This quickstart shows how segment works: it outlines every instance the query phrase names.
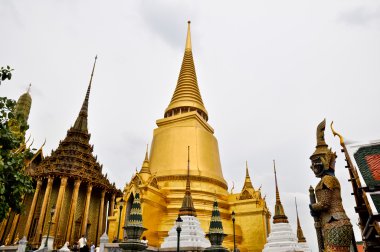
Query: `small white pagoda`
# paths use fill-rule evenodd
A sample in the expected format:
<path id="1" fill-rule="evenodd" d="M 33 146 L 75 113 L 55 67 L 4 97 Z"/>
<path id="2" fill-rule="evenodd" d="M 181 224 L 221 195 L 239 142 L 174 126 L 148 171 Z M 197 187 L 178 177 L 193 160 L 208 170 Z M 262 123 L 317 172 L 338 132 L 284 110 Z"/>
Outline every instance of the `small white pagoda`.
<path id="1" fill-rule="evenodd" d="M 177 247 L 177 229 L 179 224 L 178 219 L 182 219 L 180 235 L 180 250 L 193 251 L 202 251 L 206 248 L 211 246 L 210 241 L 205 237 L 205 233 L 202 229 L 199 221 L 196 216 L 196 211 L 193 204 L 190 187 L 190 181 L 189 170 L 190 166 L 189 153 L 189 146 L 188 148 L 188 171 L 186 185 L 186 189 L 181 208 L 180 207 L 179 213 L 179 217 L 172 228 L 168 233 L 168 237 L 166 237 L 161 245 L 160 251 L 175 251 Z"/>
<path id="2" fill-rule="evenodd" d="M 288 222 L 288 218 L 285 214 L 282 204 L 280 200 L 280 196 L 278 188 L 276 172 L 275 165 L 274 168 L 276 193 L 275 215 L 273 217 L 273 224 L 271 227 L 271 232 L 264 247 L 263 252 L 307 252 L 311 251 L 308 247 L 305 240 L 304 244 L 300 245 L 298 237 L 293 232 L 291 226 Z"/>

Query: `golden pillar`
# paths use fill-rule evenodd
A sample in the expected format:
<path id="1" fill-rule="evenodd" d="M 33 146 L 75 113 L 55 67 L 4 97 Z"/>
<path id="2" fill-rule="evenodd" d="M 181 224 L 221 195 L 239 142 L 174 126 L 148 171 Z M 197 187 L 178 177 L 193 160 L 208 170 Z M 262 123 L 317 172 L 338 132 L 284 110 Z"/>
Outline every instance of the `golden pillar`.
<path id="1" fill-rule="evenodd" d="M 33 218 L 37 201 L 42 184 L 42 179 L 38 179 L 35 191 L 32 202 L 29 212 L 27 220 L 25 227 L 24 234 L 24 235 L 27 239 L 30 231 L 30 228 Z"/>
<path id="2" fill-rule="evenodd" d="M 97 239 L 101 238 L 100 237 L 103 233 L 104 232 L 103 227 L 104 209 L 105 193 L 105 189 L 103 189 L 101 193 L 100 209 L 99 211 L 98 228 Z"/>
<path id="3" fill-rule="evenodd" d="M 66 232 L 66 238 L 65 240 L 70 242 L 72 231 L 72 230 L 74 219 L 76 208 L 79 190 L 79 188 L 81 183 L 80 179 L 76 180 L 74 184 L 74 188 L 71 200 L 68 225 Z"/>
<path id="4" fill-rule="evenodd" d="M 61 177 L 60 186 L 57 198 L 56 205 L 56 209 L 55 213 L 53 217 L 53 223 L 52 236 L 55 237 L 59 226 L 59 219 L 65 192 L 66 187 L 68 178 L 66 177 Z"/>
<path id="5" fill-rule="evenodd" d="M 1 240 L 5 231 L 9 216 L 9 211 L 5 218 L 1 223 L 0 228 L 0 242 L 1 244 Z"/>
<path id="6" fill-rule="evenodd" d="M 92 188 L 92 184 L 89 183 L 87 186 L 87 190 L 85 206 L 83 218 L 81 230 L 81 235 L 84 236 L 86 235 L 87 224 L 88 220 L 89 211 L 91 196 Z"/>
<path id="7" fill-rule="evenodd" d="M 10 240 L 11 238 L 10 243 L 12 243 L 13 242 L 16 229 L 20 216 L 20 214 L 15 214 L 15 215 L 12 222 L 11 228 L 9 232 L 10 236 Z"/>
<path id="8" fill-rule="evenodd" d="M 53 177 L 48 177 L 48 180 L 43 201 L 40 215 L 37 226 L 36 233 L 35 238 L 34 236 L 34 240 L 37 244 L 40 240 L 40 237 L 42 233 L 43 226 L 46 212 L 46 210 L 52 187 L 54 179 Z"/>

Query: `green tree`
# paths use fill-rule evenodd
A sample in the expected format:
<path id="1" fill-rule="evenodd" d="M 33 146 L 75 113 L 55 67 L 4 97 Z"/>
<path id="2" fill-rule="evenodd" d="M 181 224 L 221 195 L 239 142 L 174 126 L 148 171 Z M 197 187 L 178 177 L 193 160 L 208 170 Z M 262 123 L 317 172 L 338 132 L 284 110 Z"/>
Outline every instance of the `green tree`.
<path id="1" fill-rule="evenodd" d="M 12 73 L 11 72 L 15 69 L 11 69 L 11 67 L 9 66 L 5 67 L 1 67 L 0 70 L 0 85 L 2 80 L 3 81 L 7 79 L 10 80 L 12 76 Z"/>
<path id="2" fill-rule="evenodd" d="M 6 97 L 0 97 L 0 222 L 6 217 L 10 209 L 17 213 L 21 213 L 23 209 L 23 195 L 34 192 L 32 178 L 26 174 L 25 169 L 26 160 L 29 160 L 33 154 L 25 145 L 25 133 L 28 128 L 27 122 L 22 116 L 21 114 L 17 114 L 15 111 L 16 102 L 13 100 Z M 8 66 L 7 69 L 10 73 L 11 70 Z M 1 71 L 5 68 L 1 68 L 0 71 Z"/>

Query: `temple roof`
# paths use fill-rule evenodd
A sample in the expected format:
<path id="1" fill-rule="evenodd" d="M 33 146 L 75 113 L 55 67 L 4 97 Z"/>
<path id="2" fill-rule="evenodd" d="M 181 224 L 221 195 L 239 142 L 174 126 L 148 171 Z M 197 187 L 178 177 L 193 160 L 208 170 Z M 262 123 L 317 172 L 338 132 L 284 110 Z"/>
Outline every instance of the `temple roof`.
<path id="1" fill-rule="evenodd" d="M 64 140 L 60 142 L 58 148 L 52 152 L 50 156 L 46 157 L 36 169 L 34 176 L 43 176 L 50 175 L 65 176 L 91 183 L 96 187 L 100 187 L 109 190 L 117 190 L 102 173 L 102 166 L 97 161 L 97 157 L 94 157 L 93 152 L 93 147 L 89 142 L 91 136 L 88 132 L 87 126 L 89 98 L 96 61 L 96 57 L 95 60 L 91 76 L 86 95 L 78 116 L 74 125 L 67 132 L 67 134 Z"/>
<path id="2" fill-rule="evenodd" d="M 276 171 L 275 165 L 275 161 L 273 161 L 274 165 L 275 184 L 276 192 L 276 200 L 275 209 L 275 213 L 273 217 L 273 223 L 288 223 L 288 219 L 286 215 L 285 214 L 284 209 L 281 202 L 280 197 L 280 195 L 278 187 Z"/>
<path id="3" fill-rule="evenodd" d="M 190 183 L 190 158 L 189 160 L 190 152 L 190 148 L 188 145 L 188 167 L 186 185 L 186 189 L 182 204 L 182 205 L 179 211 L 179 215 L 182 216 L 186 215 L 187 216 L 197 216 L 196 214 L 196 210 L 195 210 L 191 194 Z"/>
<path id="4" fill-rule="evenodd" d="M 172 114 L 176 114 L 178 110 L 183 109 L 183 111 L 197 111 L 207 122 L 208 118 L 208 115 L 204 105 L 202 99 L 198 85 L 196 73 L 193 59 L 191 41 L 190 24 L 190 20 L 188 23 L 188 27 L 185 51 L 181 68 L 176 88 L 174 92 L 173 96 L 169 105 L 165 111 L 165 117 L 172 116 Z"/>

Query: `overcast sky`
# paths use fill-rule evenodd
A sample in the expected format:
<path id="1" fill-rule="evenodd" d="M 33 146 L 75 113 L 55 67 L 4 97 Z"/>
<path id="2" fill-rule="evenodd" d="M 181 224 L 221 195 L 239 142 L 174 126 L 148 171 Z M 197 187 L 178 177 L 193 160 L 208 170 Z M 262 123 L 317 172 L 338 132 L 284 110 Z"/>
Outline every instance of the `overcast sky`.
<path id="1" fill-rule="evenodd" d="M 313 221 L 308 212 L 308 187 L 318 182 L 311 171 L 309 157 L 315 148 L 315 128 L 325 116 L 328 122 L 334 120 L 337 131 L 347 138 L 355 140 L 380 139 L 379 94 L 380 90 L 380 3 L 376 1 L 267 1 L 22 1 L 1 0 L 0 5 L 0 66 L 11 65 L 15 70 L 13 80 L 1 83 L 0 95 L 18 99 L 31 81 L 33 102 L 29 120 L 31 133 L 36 149 L 47 139 L 44 151 L 45 155 L 56 148 L 77 116 L 86 92 L 94 57 L 98 55 L 89 108 L 89 129 L 94 150 L 110 179 L 120 188 L 129 181 L 136 168 L 140 169 L 144 157 L 146 144 L 151 142 L 156 120 L 162 118 L 175 88 L 183 56 L 188 19 L 192 21 L 192 36 L 193 52 L 198 81 L 205 106 L 209 114 L 209 122 L 218 140 L 223 172 L 230 188 L 235 182 L 235 193 L 242 189 L 245 172 L 245 163 L 247 159 L 255 188 L 261 186 L 272 213 L 275 200 L 272 160 L 276 158 L 278 179 L 282 202 L 290 221 L 295 229 L 295 217 L 294 196 L 298 199 L 301 223 L 310 246 L 317 251 Z M 354 225 L 357 221 L 351 190 L 338 141 L 328 128 L 326 135 L 327 142 L 338 154 L 336 174 L 341 182 L 343 202 Z M 357 241 L 361 239 L 356 227 Z"/>

